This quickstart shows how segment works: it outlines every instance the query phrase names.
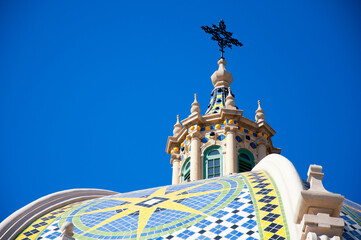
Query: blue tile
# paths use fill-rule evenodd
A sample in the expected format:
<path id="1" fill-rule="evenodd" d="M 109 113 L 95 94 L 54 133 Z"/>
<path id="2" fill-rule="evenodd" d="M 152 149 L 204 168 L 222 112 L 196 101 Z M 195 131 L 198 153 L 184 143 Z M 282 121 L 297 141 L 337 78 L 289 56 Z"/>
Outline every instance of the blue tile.
<path id="1" fill-rule="evenodd" d="M 237 142 L 242 142 L 242 138 L 238 136 L 235 137 L 237 138 L 235 138 Z"/>
<path id="2" fill-rule="evenodd" d="M 234 215 L 232 216 L 225 221 L 227 221 L 232 223 L 236 223 L 243 219 L 245 217 L 238 215 Z"/>
<path id="3" fill-rule="evenodd" d="M 232 240 L 236 240 L 243 235 L 242 233 L 235 230 L 234 230 L 227 235 L 225 237 Z"/>
<path id="4" fill-rule="evenodd" d="M 256 144 L 253 142 L 251 144 L 250 142 L 250 146 L 254 149 L 257 148 Z"/>
<path id="5" fill-rule="evenodd" d="M 242 225 L 244 227 L 248 229 L 252 229 L 253 227 L 257 225 L 257 222 L 251 219 L 249 220 L 245 223 Z"/>
<path id="6" fill-rule="evenodd" d="M 227 227 L 221 225 L 217 225 L 217 226 L 211 229 L 210 231 L 214 233 L 219 235 L 219 234 L 227 229 Z"/>

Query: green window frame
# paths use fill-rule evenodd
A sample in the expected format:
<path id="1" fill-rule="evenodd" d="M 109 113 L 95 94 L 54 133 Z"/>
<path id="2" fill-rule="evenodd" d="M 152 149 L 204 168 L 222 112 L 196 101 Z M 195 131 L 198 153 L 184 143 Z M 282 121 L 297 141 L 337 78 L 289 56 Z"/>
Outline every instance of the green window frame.
<path id="1" fill-rule="evenodd" d="M 205 179 L 216 177 L 223 176 L 223 159 L 222 148 L 219 146 L 214 146 L 207 148 L 204 152 L 203 171 L 203 175 Z"/>
<path id="2" fill-rule="evenodd" d="M 182 172 L 181 170 L 182 176 L 182 182 L 185 182 L 190 179 L 190 158 L 188 157 L 185 161 L 182 167 Z"/>
<path id="3" fill-rule="evenodd" d="M 251 171 L 255 164 L 254 161 L 254 157 L 252 153 L 248 150 L 242 148 L 238 150 L 238 172 L 246 172 Z"/>

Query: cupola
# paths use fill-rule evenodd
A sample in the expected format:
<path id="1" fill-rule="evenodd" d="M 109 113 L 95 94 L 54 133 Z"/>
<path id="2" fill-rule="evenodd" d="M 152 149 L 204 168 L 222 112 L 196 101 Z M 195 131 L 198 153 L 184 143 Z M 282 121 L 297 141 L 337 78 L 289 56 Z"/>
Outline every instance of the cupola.
<path id="1" fill-rule="evenodd" d="M 232 74 L 225 70 L 226 61 L 222 57 L 218 62 L 219 69 L 214 72 L 211 78 L 214 88 L 212 91 L 210 103 L 205 114 L 201 116 L 201 107 L 197 100 L 197 94 L 194 95 L 194 100 L 191 107 L 191 114 L 180 122 L 178 118 L 173 131 L 173 136 L 168 137 L 166 150 L 171 156 L 171 163 L 173 166 L 173 184 L 184 182 L 223 176 L 241 172 L 245 172 L 249 171 L 263 159 L 267 155 L 271 153 L 280 153 L 280 149 L 274 147 L 271 139 L 275 132 L 265 121 L 264 112 L 259 104 L 256 114 L 256 121 L 249 120 L 243 116 L 243 111 L 237 108 L 235 102 L 234 95 L 231 90 L 230 85 L 233 80 Z"/>
<path id="2" fill-rule="evenodd" d="M 280 149 L 274 147 L 271 139 L 275 132 L 265 121 L 264 113 L 260 106 L 260 101 L 256 114 L 256 122 L 246 118 L 243 115 L 243 111 L 237 108 L 235 102 L 234 95 L 231 91 L 230 85 L 233 81 L 233 75 L 225 69 L 226 63 L 223 53 L 225 48 L 235 46 L 242 46 L 243 44 L 233 37 L 231 32 L 226 31 L 226 26 L 222 19 L 218 25 L 206 26 L 200 27 L 207 33 L 212 34 L 212 40 L 216 40 L 220 48 L 221 56 L 217 63 L 219 68 L 210 76 L 214 87 L 211 93 L 211 98 L 204 115 L 201 115 L 201 109 L 195 94 L 191 109 L 191 114 L 186 118 L 181 121 L 183 128 L 178 127 L 180 124 L 174 127 L 173 136 L 168 137 L 166 152 L 171 155 L 171 163 L 173 166 L 173 172 L 172 183 L 177 184 L 183 182 L 218 177 L 231 174 L 250 171 L 256 165 L 267 155 L 271 153 L 280 153 Z"/>

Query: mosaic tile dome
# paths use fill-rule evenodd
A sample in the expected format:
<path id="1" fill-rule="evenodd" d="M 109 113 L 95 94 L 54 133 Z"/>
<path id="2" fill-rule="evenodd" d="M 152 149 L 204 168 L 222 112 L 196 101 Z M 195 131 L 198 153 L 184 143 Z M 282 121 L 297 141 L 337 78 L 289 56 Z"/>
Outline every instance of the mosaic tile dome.
<path id="1" fill-rule="evenodd" d="M 23 231 L 16 239 L 20 240 L 47 239 L 55 239 L 60 236 L 60 226 L 66 221 L 74 222 L 75 228 L 75 238 L 80 240 L 84 239 L 251 239 L 290 239 L 288 224 L 285 216 L 285 212 L 280 193 L 271 176 L 266 171 L 255 171 L 177 185 L 168 186 L 120 194 L 74 203 L 53 211 L 39 218 Z M 341 216 L 345 221 L 345 230 L 343 235 L 344 239 L 360 239 L 361 233 L 361 206 L 346 200 L 342 209 Z"/>

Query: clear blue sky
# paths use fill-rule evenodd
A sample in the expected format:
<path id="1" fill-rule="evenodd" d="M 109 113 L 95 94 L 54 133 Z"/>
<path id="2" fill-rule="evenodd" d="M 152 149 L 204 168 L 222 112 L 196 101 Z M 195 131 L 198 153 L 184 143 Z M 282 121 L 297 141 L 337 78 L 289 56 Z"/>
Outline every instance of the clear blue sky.
<path id="1" fill-rule="evenodd" d="M 188 116 L 194 93 L 198 93 L 201 109 L 204 114 L 213 87 L 209 76 L 218 68 L 216 63 L 220 56 L 217 45 L 199 27 L 216 23 L 223 18 L 228 28 L 245 46 L 226 52 L 227 68 L 234 76 L 232 87 L 237 106 L 244 111 L 244 116 L 253 120 L 258 98 L 261 99 L 267 122 L 277 131 L 273 139 L 274 145 L 282 149 L 282 154 L 293 162 L 302 178 L 306 178 L 308 166 L 314 163 L 324 166 L 324 184 L 327 190 L 342 194 L 351 200 L 361 203 L 360 176 L 361 120 L 361 4 L 357 1 L 344 0 L 250 1 L 0 1 L 0 181 L 1 197 L 0 220 L 37 198 L 57 191 L 74 188 L 98 188 L 124 192 L 171 184 L 171 168 L 169 156 L 165 152 L 167 138 L 171 133 L 178 113 L 182 119 Z"/>

